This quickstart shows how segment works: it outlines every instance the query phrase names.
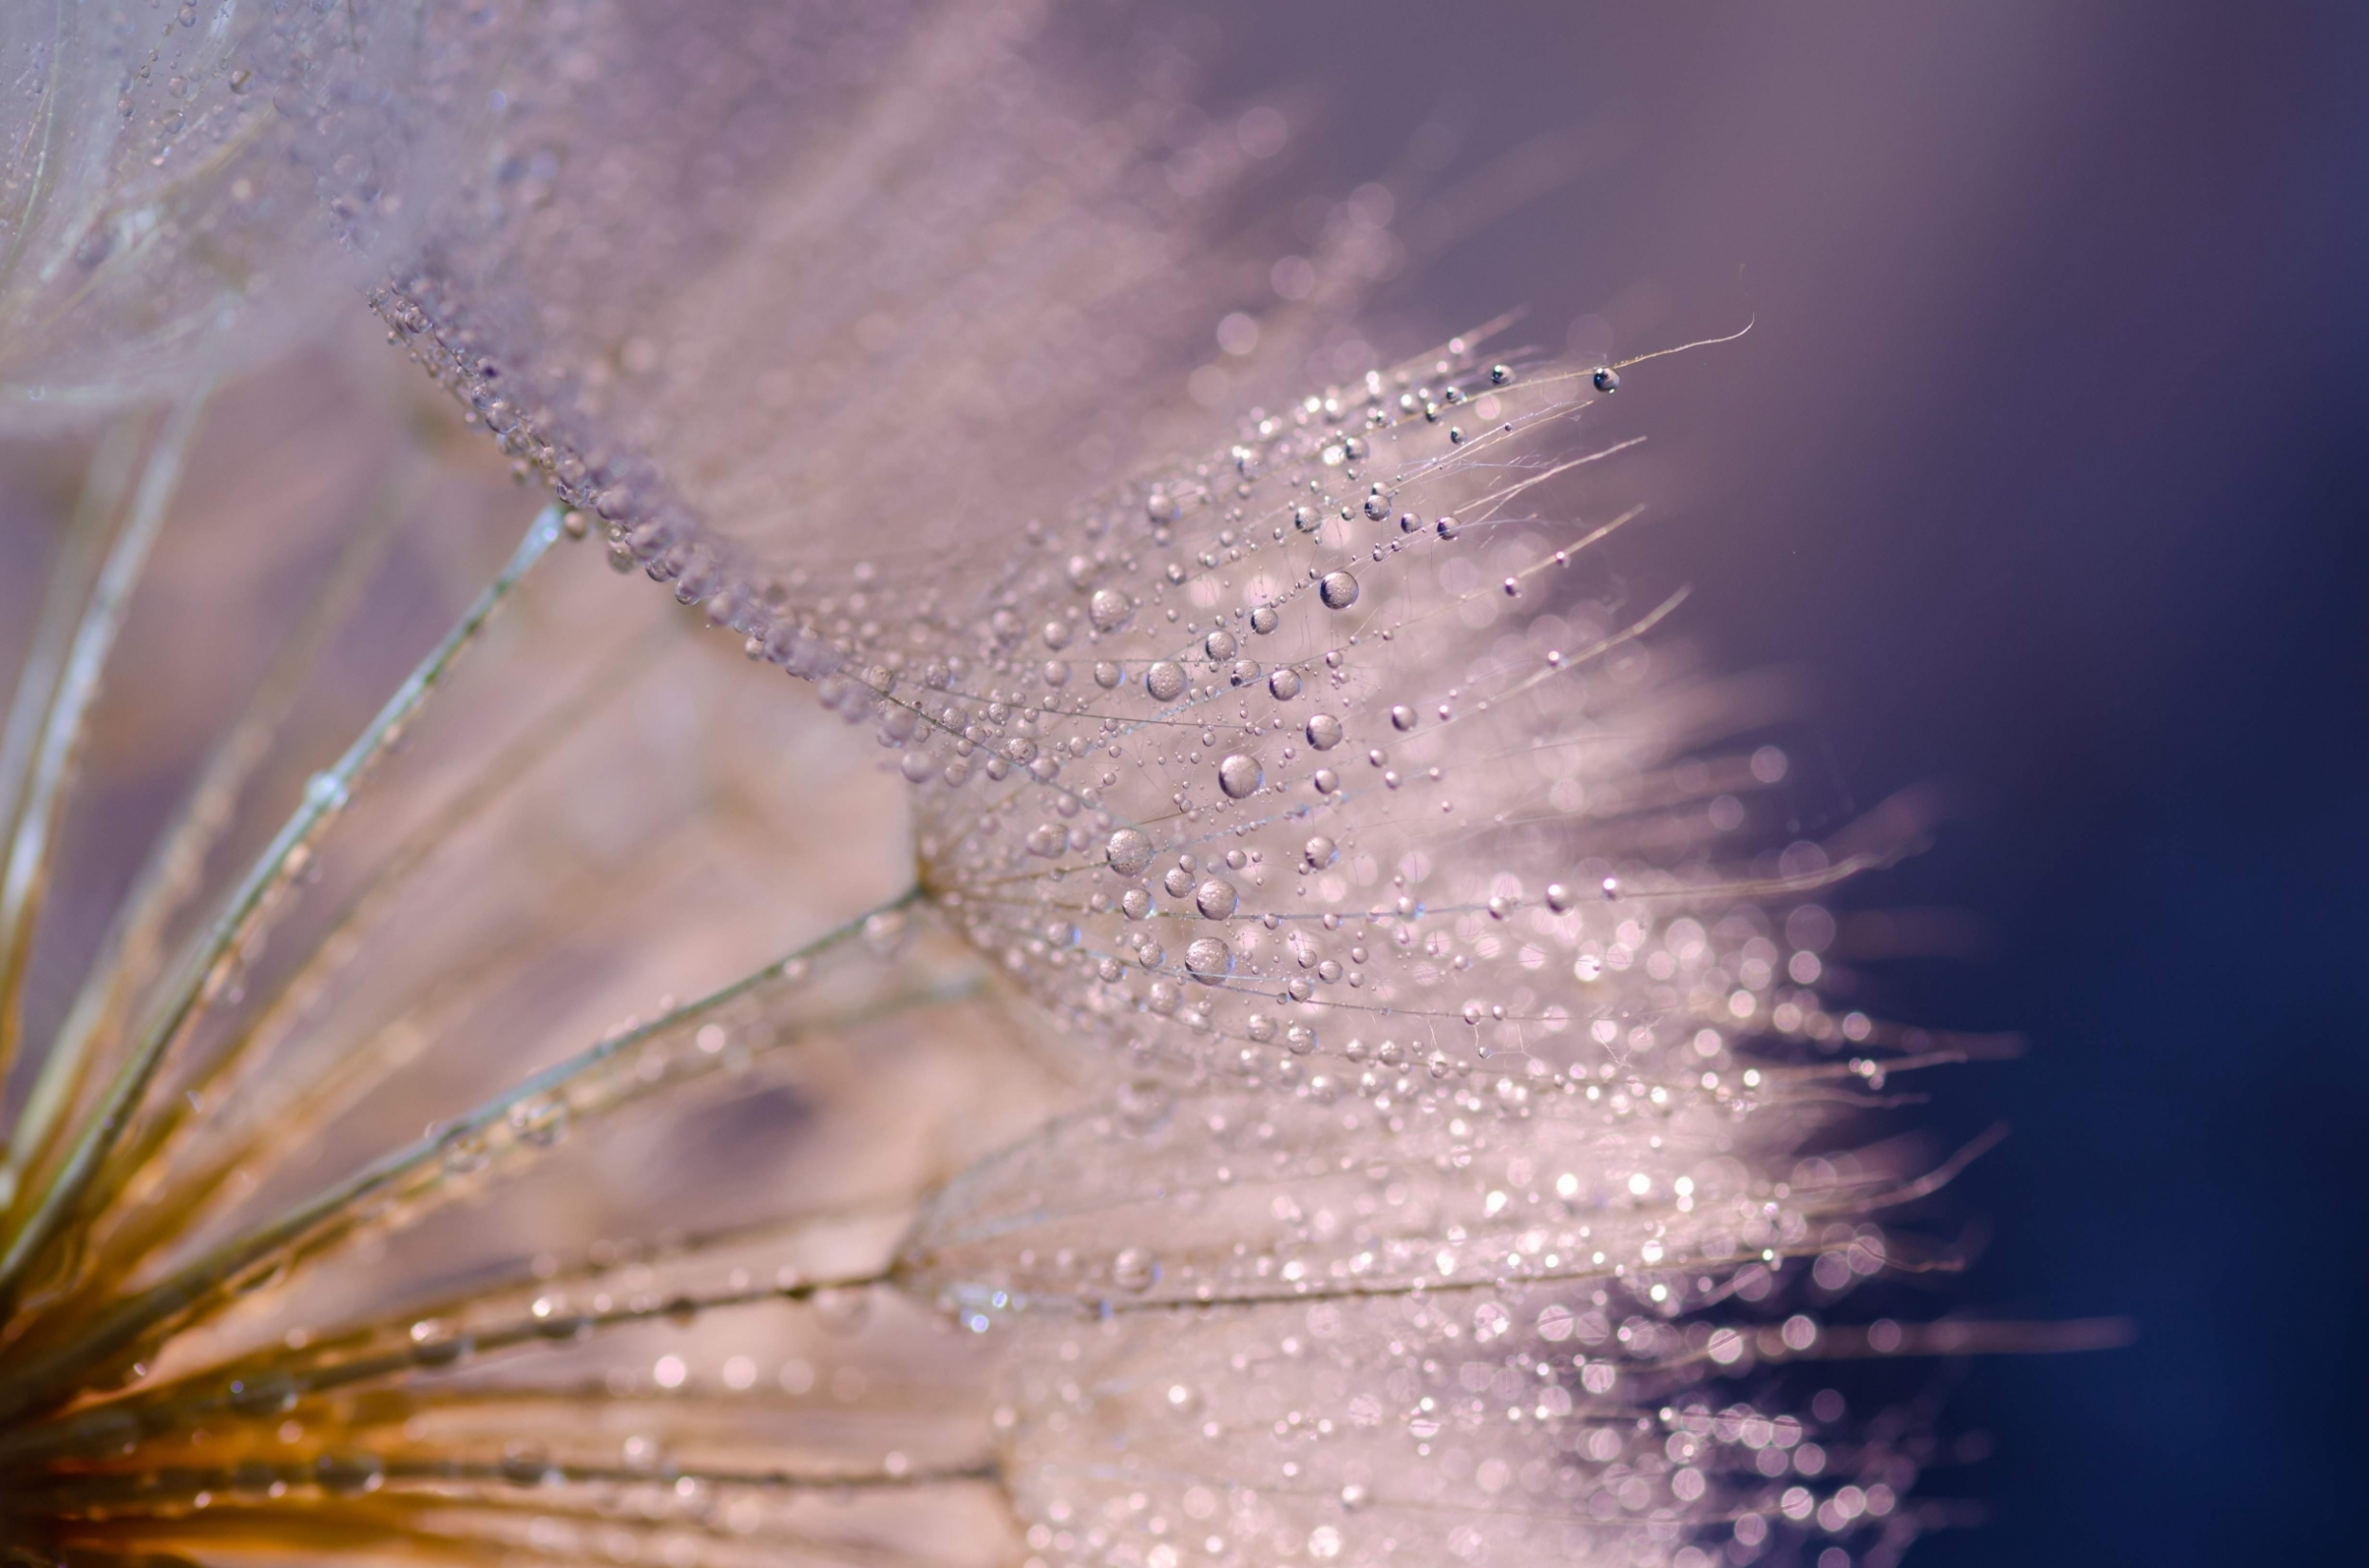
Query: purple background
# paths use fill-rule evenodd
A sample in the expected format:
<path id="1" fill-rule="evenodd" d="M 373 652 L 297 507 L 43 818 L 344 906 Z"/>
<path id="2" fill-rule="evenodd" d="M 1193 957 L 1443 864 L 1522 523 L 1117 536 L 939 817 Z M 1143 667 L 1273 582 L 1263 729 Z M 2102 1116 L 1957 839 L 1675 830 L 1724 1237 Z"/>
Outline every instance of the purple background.
<path id="1" fill-rule="evenodd" d="M 1589 170 L 1402 285 L 1399 302 L 1455 325 L 1522 303 L 1540 340 L 1593 311 L 1626 354 L 1761 319 L 1746 341 L 1632 372 L 1622 424 L 1652 433 L 1662 559 L 1697 584 L 1685 626 L 1734 667 L 1782 663 L 1806 675 L 1838 786 L 1863 805 L 1917 781 L 1940 781 L 1962 807 L 1932 853 L 1861 887 L 1860 903 L 1949 906 L 1990 928 L 1980 955 L 1888 966 L 1884 1010 L 1913 1022 L 2022 1031 L 2027 1058 L 1942 1074 L 1929 1117 L 1960 1138 L 2004 1118 L 2016 1135 L 1959 1188 L 1994 1236 L 1958 1299 L 2005 1316 L 2129 1315 L 2141 1337 L 2121 1352 L 1981 1363 L 1952 1404 L 1953 1423 L 1992 1432 L 1997 1453 L 1969 1478 L 1992 1522 L 1920 1544 L 1912 1564 L 2353 1560 L 2361 1553 L 2369 1119 L 2369 6 L 1988 0 L 1914 3 L 1361 4 L 1228 9 L 1220 86 L 1314 81 L 1328 115 L 1306 166 L 1372 171 L 1435 114 L 1469 127 L 1454 175 L 1543 129 L 1580 126 Z"/>

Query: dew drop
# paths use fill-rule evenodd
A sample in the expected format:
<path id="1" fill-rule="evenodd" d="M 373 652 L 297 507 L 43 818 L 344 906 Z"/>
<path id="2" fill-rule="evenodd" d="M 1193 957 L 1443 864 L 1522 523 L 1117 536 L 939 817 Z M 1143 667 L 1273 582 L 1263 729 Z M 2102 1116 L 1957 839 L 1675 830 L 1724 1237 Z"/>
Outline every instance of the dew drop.
<path id="1" fill-rule="evenodd" d="M 1222 629 L 1210 632 L 1204 641 L 1204 652 L 1213 664 L 1220 664 L 1232 660 L 1238 650 L 1238 642 L 1232 634 Z"/>
<path id="2" fill-rule="evenodd" d="M 1575 906 L 1576 899 L 1571 889 L 1561 883 L 1551 883 L 1545 889 L 1544 897 L 1547 908 L 1556 914 L 1565 912 Z"/>
<path id="3" fill-rule="evenodd" d="M 1320 752 L 1330 750 L 1343 740 L 1345 734 L 1344 726 L 1339 718 L 1328 714 L 1320 713 L 1311 716 L 1305 727 L 1306 736 L 1311 747 Z"/>
<path id="4" fill-rule="evenodd" d="M 1093 677 L 1098 686 L 1105 690 L 1113 689 L 1118 685 L 1123 678 L 1123 673 L 1117 663 L 1106 660 L 1099 660 L 1093 666 Z"/>
<path id="5" fill-rule="evenodd" d="M 1390 710 L 1390 717 L 1393 727 L 1402 732 L 1408 731 L 1415 727 L 1417 717 L 1415 711 L 1406 704 L 1396 704 Z"/>
<path id="6" fill-rule="evenodd" d="M 1121 1250 L 1112 1260 L 1112 1280 L 1119 1288 L 1134 1291 L 1141 1291 L 1149 1289 L 1158 1278 L 1159 1271 L 1156 1262 L 1146 1250 L 1132 1247 Z"/>
<path id="7" fill-rule="evenodd" d="M 1213 920 L 1223 920 L 1232 916 L 1238 906 L 1238 892 L 1232 884 L 1221 878 L 1212 877 L 1202 881 L 1193 889 L 1195 906 L 1202 917 Z"/>
<path id="8" fill-rule="evenodd" d="M 1187 684 L 1184 671 L 1180 665 L 1173 661 L 1161 660 L 1151 665 L 1146 674 L 1145 686 L 1148 693 L 1155 700 L 1165 703 L 1175 701 L 1183 695 Z"/>
<path id="9" fill-rule="evenodd" d="M 1153 911 L 1153 901 L 1149 891 L 1140 888 L 1130 888 L 1120 897 L 1120 908 L 1129 919 L 1137 921 L 1147 919 Z"/>
<path id="10" fill-rule="evenodd" d="M 1268 685 L 1271 696 L 1278 700 L 1290 700 L 1298 695 L 1302 688 L 1302 680 L 1297 672 L 1288 668 L 1274 670 L 1270 676 Z"/>
<path id="11" fill-rule="evenodd" d="M 1106 861 L 1113 870 L 1123 876 L 1132 877 L 1138 875 L 1150 865 L 1155 851 L 1149 836 L 1137 828 L 1119 828 L 1110 835 L 1105 847 Z"/>
<path id="12" fill-rule="evenodd" d="M 1345 570 L 1337 570 L 1325 574 L 1319 584 L 1319 596 L 1326 608 L 1337 611 L 1347 609 L 1356 602 L 1360 590 L 1358 583 L 1353 575 Z"/>
<path id="13" fill-rule="evenodd" d="M 1113 588 L 1101 588 L 1095 591 L 1089 600 L 1088 612 L 1090 621 L 1097 631 L 1111 632 L 1123 626 L 1132 619 L 1133 608 L 1126 595 Z"/>
<path id="14" fill-rule="evenodd" d="M 1599 392 L 1609 394 L 1616 392 L 1620 384 L 1620 376 L 1616 371 L 1609 367 L 1602 367 L 1595 371 L 1591 377 L 1592 384 Z"/>
<path id="15" fill-rule="evenodd" d="M 1211 983 L 1223 978 L 1232 971 L 1234 956 L 1229 945 L 1221 939 L 1211 937 L 1194 939 L 1187 947 L 1185 961 L 1187 970 L 1197 979 Z"/>
<path id="16" fill-rule="evenodd" d="M 1305 863 L 1312 870 L 1323 870 L 1331 864 L 1337 851 L 1335 841 L 1328 835 L 1318 834 L 1308 839 L 1304 847 Z"/>
<path id="17" fill-rule="evenodd" d="M 1233 754 L 1225 757 L 1219 764 L 1219 782 L 1223 793 L 1232 799 L 1240 800 L 1255 793 L 1263 780 L 1263 770 L 1257 758 L 1242 754 Z"/>

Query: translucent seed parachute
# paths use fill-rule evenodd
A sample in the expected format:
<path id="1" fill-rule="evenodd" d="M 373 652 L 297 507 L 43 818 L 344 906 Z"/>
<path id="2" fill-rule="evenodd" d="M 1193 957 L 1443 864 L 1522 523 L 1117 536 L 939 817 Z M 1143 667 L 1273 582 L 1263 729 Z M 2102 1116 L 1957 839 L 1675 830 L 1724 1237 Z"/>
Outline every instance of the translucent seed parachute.
<path id="1" fill-rule="evenodd" d="M 409 4 L 322 9 L 25 8 L 10 23 L 6 396 L 19 428 L 68 408 L 115 410 L 105 432 L 14 449 L 79 472 L 1 750 L 0 1042 L 14 1060 L 0 1167 L 0 1541 L 12 1564 L 322 1559 L 1086 1565 L 1892 1563 L 1922 1529 L 1936 1393 L 1844 1394 L 1828 1363 L 2092 1343 L 2111 1329 L 1867 1319 L 1853 1291 L 1957 1266 L 1929 1201 L 1964 1162 L 1876 1136 L 1902 1075 L 1970 1050 L 1844 1004 L 1829 888 L 1914 846 L 1917 822 L 1884 811 L 1815 843 L 1793 825 L 1768 686 L 1708 672 L 1683 641 L 1683 591 L 1638 587 L 1628 541 L 1652 525 L 1605 401 L 1631 365 L 1557 364 L 1500 323 L 1394 358 L 1357 325 L 1370 290 L 1415 257 L 1377 182 L 1285 236 L 1270 219 L 1290 119 L 1270 105 L 1214 108 L 1093 7 Z M 383 344 L 355 355 L 318 313 L 360 267 Z M 0 516 L 34 515 L 27 458 Z"/>

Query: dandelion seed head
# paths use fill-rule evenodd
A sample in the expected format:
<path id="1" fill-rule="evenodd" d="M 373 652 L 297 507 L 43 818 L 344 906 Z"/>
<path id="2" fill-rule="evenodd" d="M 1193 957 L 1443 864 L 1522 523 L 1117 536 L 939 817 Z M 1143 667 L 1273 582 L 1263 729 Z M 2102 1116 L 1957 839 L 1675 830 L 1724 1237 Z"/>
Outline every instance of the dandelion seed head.
<path id="1" fill-rule="evenodd" d="M 1053 70 L 1075 14 L 1031 5 L 756 8 L 705 1 L 662 15 L 607 4 L 417 15 L 426 61 L 385 67 L 418 102 L 465 101 L 466 160 L 426 134 L 414 190 L 405 94 L 377 91 L 376 29 L 307 77 L 306 15 L 275 11 L 288 78 L 331 95 L 342 136 L 295 161 L 395 340 L 551 507 L 350 753 L 279 779 L 296 813 L 200 928 L 186 978 L 163 966 L 163 923 L 124 967 L 185 1012 L 143 1044 L 129 1000 L 93 1004 L 91 1041 L 160 1076 L 73 1088 L 0 1199 L 0 1276 L 16 1338 L 0 1377 L 0 1463 L 42 1500 L 0 1520 L 48 1550 L 110 1520 L 277 1548 L 323 1520 L 368 1546 L 698 1563 L 840 1548 L 966 1563 L 1021 1544 L 1041 1563 L 1664 1561 L 1786 1538 L 1901 1544 L 1913 1424 L 1788 1405 L 1790 1360 L 1966 1346 L 1916 1326 L 1827 1324 L 1823 1307 L 1922 1253 L 1876 1212 L 1912 1185 L 1900 1159 L 1838 1151 L 1832 1122 L 1883 1088 L 1894 1032 L 1822 1000 L 1834 923 L 1812 899 L 1859 858 L 1805 842 L 1771 855 L 1784 753 L 1729 739 L 1752 717 L 1597 560 L 1632 516 L 1598 481 L 1627 445 L 1598 420 L 1618 375 L 1462 340 L 1393 363 L 1346 331 L 1365 288 L 1400 265 L 1396 193 L 1374 183 L 1332 204 L 1302 255 L 1212 237 L 1292 134 L 1281 110 L 1186 115 L 1177 88 Z M 585 691 L 554 689 L 610 618 L 521 589 L 548 549 L 668 584 L 651 621 L 733 658 L 685 674 L 630 644 Z M 471 710 L 501 747 L 417 737 L 462 649 L 521 672 L 522 707 Z M 885 881 L 794 950 L 775 943 L 816 892 Z M 179 284 L 198 246 L 102 276 Z M 161 369 L 139 336 L 94 316 L 72 328 Z M 300 1128 L 336 1177 L 296 1160 L 276 1127 Z M 163 494 L 175 447 L 140 435 Z M 532 630 L 487 629 L 524 592 Z"/>

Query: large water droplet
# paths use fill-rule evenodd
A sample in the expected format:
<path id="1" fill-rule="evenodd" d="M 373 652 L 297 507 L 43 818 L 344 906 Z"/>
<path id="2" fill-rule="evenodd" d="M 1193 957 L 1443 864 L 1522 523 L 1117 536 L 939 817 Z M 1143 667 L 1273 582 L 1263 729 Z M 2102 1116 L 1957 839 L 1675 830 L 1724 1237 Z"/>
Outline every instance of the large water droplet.
<path id="1" fill-rule="evenodd" d="M 1356 602 L 1360 590 L 1356 577 L 1345 570 L 1336 570 L 1324 575 L 1319 583 L 1319 596 L 1326 608 L 1337 611 L 1347 609 Z"/>
<path id="2" fill-rule="evenodd" d="M 1234 956 L 1229 945 L 1221 939 L 1211 937 L 1194 939 L 1188 947 L 1185 959 L 1187 970 L 1196 978 L 1208 982 L 1213 982 L 1231 973 Z"/>
<path id="3" fill-rule="evenodd" d="M 1141 873 L 1151 863 L 1154 848 L 1148 835 L 1136 828 L 1120 828 L 1111 834 L 1105 845 L 1106 860 L 1111 869 L 1123 876 L 1133 877 Z"/>
<path id="4" fill-rule="evenodd" d="M 1320 752 L 1328 750 L 1340 744 L 1346 733 L 1340 718 L 1328 714 L 1319 713 L 1310 717 L 1305 727 L 1306 736 L 1311 747 Z"/>
<path id="5" fill-rule="evenodd" d="M 1146 673 L 1145 681 L 1146 692 L 1156 700 L 1164 703 L 1174 701 L 1182 696 L 1186 688 L 1186 678 L 1182 667 L 1174 661 L 1160 660 L 1152 664 Z"/>
<path id="6" fill-rule="evenodd" d="M 1110 632 L 1124 626 L 1132 618 L 1133 608 L 1126 595 L 1113 588 L 1096 589 L 1089 601 L 1088 611 L 1090 623 L 1099 632 Z"/>
<path id="7" fill-rule="evenodd" d="M 1213 877 L 1203 880 L 1194 890 L 1195 907 L 1204 918 L 1220 920 L 1232 917 L 1238 906 L 1238 892 L 1232 884 L 1221 878 Z"/>
<path id="8" fill-rule="evenodd" d="M 1257 758 L 1242 754 L 1233 754 L 1225 757 L 1219 764 L 1219 780 L 1222 791 L 1228 797 L 1238 800 L 1248 797 L 1258 790 L 1263 779 L 1263 769 Z"/>
<path id="9" fill-rule="evenodd" d="M 1279 700 L 1290 700 L 1300 693 L 1303 683 L 1298 674 L 1290 668 L 1277 669 L 1270 675 L 1268 685 L 1271 696 Z"/>

